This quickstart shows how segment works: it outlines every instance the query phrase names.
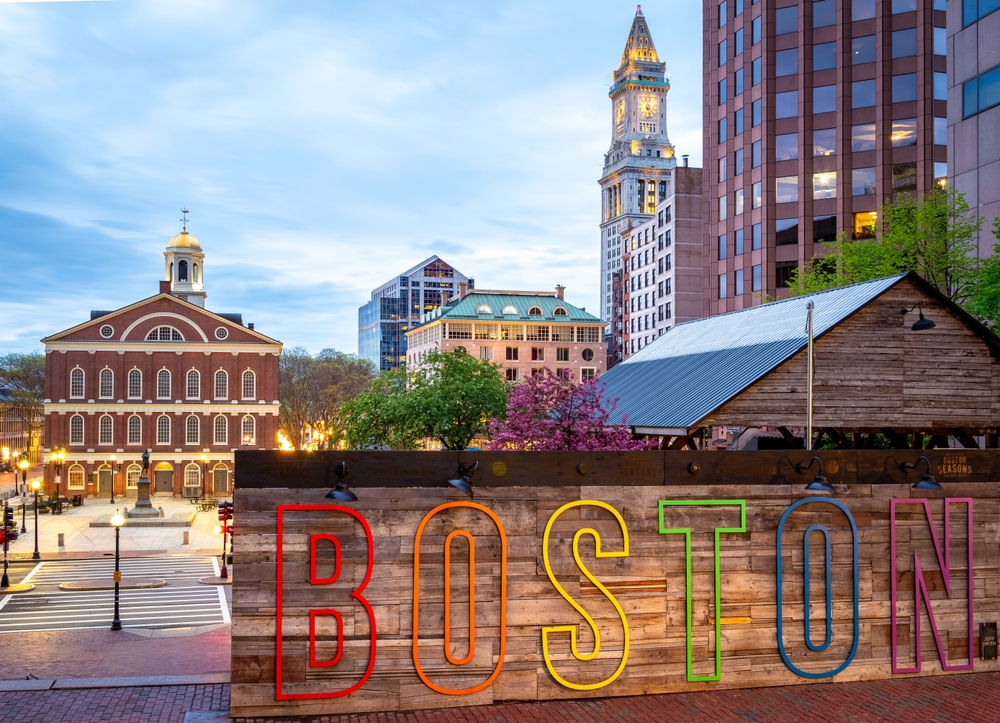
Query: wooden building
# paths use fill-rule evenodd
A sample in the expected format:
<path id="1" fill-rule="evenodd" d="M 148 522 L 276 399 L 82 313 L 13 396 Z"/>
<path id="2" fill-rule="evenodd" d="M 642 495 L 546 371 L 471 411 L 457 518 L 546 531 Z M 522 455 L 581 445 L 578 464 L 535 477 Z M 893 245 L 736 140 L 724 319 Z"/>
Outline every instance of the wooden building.
<path id="1" fill-rule="evenodd" d="M 615 414 L 638 434 L 661 437 L 663 448 L 697 447 L 712 427 L 779 429 L 792 446 L 802 446 L 802 439 L 790 430 L 805 428 L 807 410 L 807 303 L 814 303 L 814 448 L 828 440 L 840 448 L 865 448 L 873 445 L 922 448 L 947 447 L 952 439 L 965 447 L 996 447 L 1000 413 L 1000 339 L 913 272 L 794 298 L 681 324 L 604 375 L 606 397 L 619 399 Z"/>

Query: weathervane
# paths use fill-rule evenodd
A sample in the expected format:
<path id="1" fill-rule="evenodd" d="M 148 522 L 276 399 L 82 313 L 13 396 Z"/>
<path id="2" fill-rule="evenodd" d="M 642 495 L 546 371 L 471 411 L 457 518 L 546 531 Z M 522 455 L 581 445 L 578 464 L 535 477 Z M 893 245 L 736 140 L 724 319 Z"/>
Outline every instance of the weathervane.
<path id="1" fill-rule="evenodd" d="M 181 220 L 182 220 L 183 226 L 183 232 L 186 232 L 186 228 L 187 214 L 190 212 L 185 208 L 181 208 L 183 216 Z"/>

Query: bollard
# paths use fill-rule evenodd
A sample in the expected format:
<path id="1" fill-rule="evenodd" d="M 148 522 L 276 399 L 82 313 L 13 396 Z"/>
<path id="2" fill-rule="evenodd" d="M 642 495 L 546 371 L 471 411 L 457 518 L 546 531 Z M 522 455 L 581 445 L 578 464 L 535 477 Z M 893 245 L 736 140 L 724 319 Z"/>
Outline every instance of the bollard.
<path id="1" fill-rule="evenodd" d="M 189 543 L 189 531 L 184 531 L 183 534 L 183 538 L 182 545 L 188 545 Z"/>
<path id="2" fill-rule="evenodd" d="M 64 534 L 65 533 L 58 533 L 57 536 L 57 541 L 58 547 L 65 547 Z"/>
<path id="3" fill-rule="evenodd" d="M 158 509 L 159 517 L 163 518 L 164 516 L 165 518 L 165 513 L 163 507 L 159 505 Z"/>

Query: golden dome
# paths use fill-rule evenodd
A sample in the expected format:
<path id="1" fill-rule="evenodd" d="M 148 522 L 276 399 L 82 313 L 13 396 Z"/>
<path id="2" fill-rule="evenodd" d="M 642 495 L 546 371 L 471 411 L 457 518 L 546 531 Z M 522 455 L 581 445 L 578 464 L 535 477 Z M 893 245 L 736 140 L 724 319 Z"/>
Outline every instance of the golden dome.
<path id="1" fill-rule="evenodd" d="M 168 241 L 167 248 L 186 248 L 201 249 L 200 243 L 193 235 L 189 234 L 186 230 L 182 230 L 182 232 L 174 236 Z"/>

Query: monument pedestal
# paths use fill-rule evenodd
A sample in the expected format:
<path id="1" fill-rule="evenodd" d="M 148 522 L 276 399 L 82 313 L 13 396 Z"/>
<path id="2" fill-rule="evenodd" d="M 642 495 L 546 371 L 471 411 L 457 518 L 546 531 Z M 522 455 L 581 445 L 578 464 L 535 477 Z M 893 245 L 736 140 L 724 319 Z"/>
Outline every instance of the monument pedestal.
<path id="1" fill-rule="evenodd" d="M 136 518 L 159 518 L 159 511 L 152 504 L 150 498 L 150 482 L 147 476 L 143 475 L 138 481 L 137 486 L 137 497 L 136 502 L 133 508 L 127 511 L 127 517 L 131 519 Z"/>

